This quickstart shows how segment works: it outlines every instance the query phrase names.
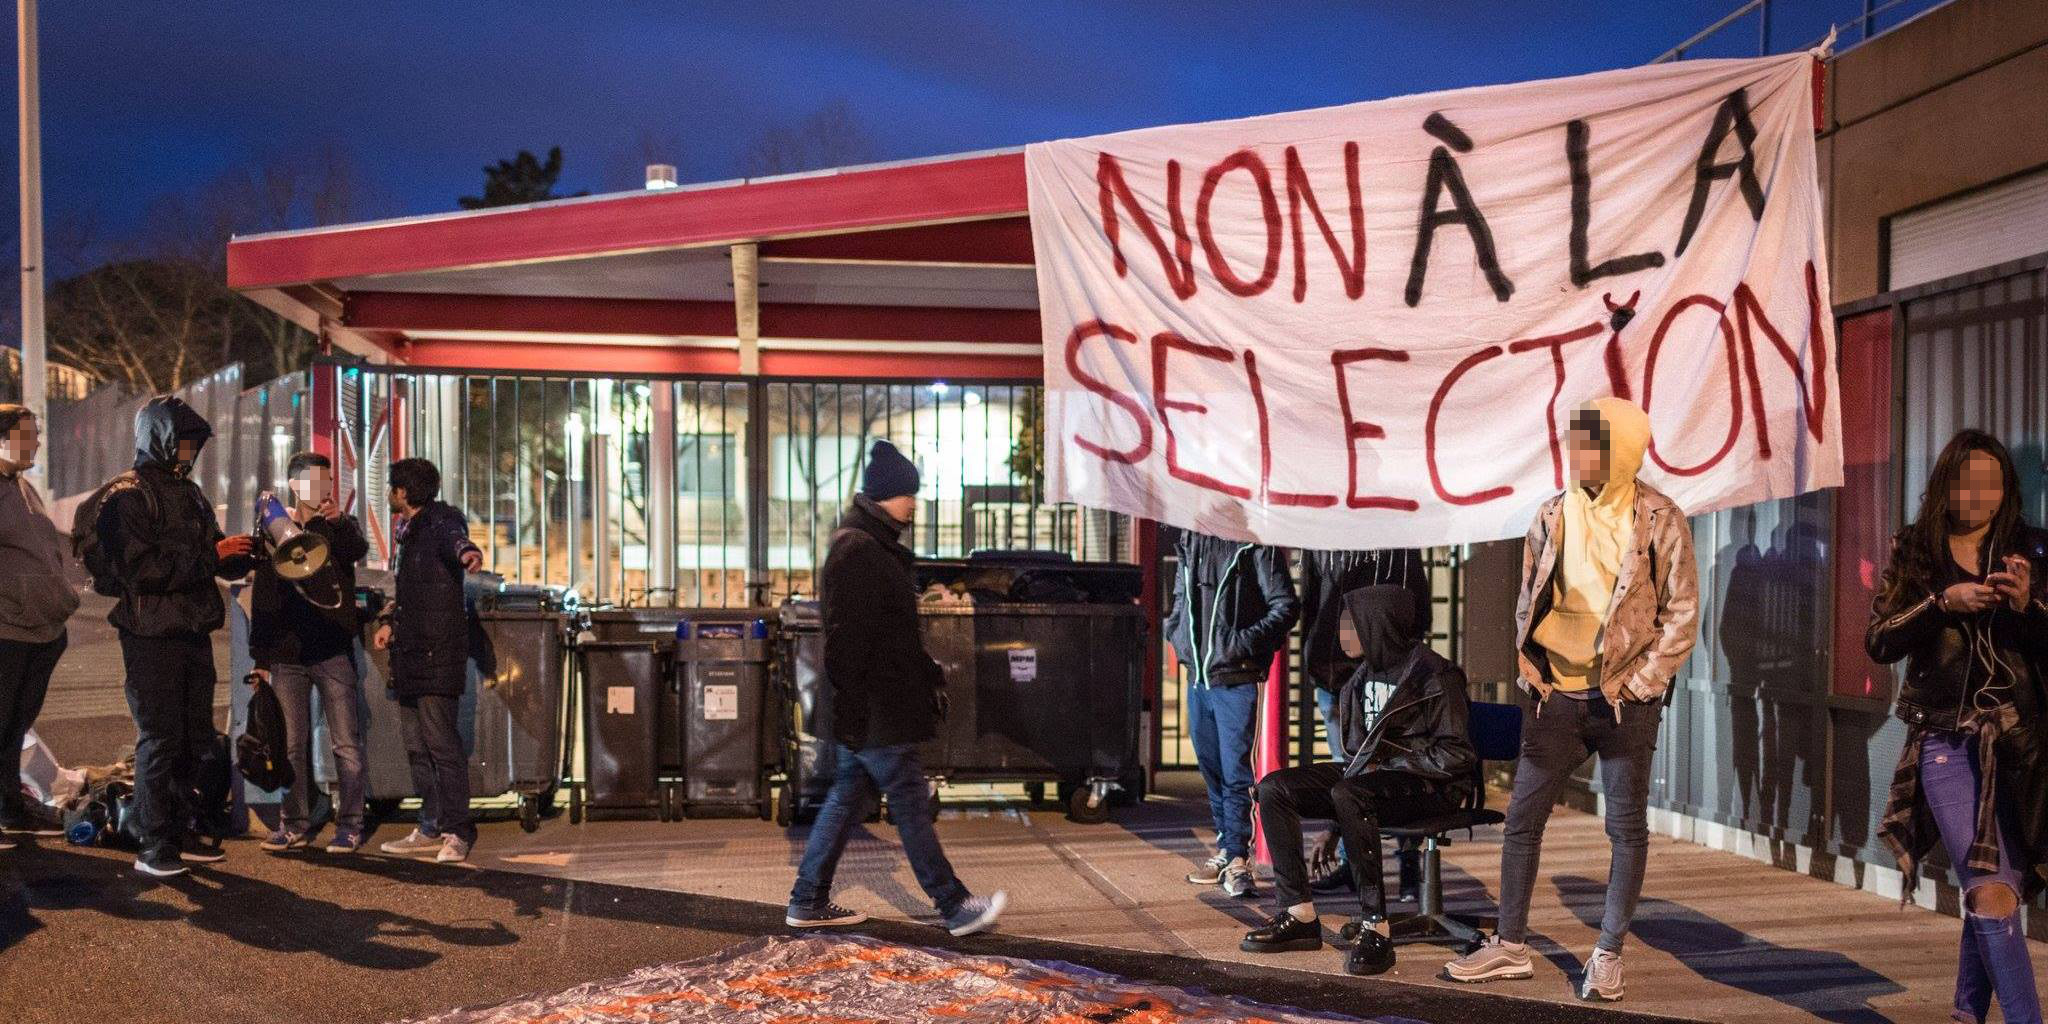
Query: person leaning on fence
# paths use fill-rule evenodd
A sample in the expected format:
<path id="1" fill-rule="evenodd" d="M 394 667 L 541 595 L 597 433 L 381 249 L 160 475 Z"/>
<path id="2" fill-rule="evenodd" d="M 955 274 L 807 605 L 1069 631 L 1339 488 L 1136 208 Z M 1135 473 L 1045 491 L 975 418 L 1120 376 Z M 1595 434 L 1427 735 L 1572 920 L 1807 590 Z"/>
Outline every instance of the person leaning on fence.
<path id="1" fill-rule="evenodd" d="M 431 856 L 440 863 L 465 862 L 477 837 L 469 806 L 469 766 L 459 729 L 459 706 L 467 686 L 470 645 L 469 611 L 465 602 L 464 573 L 481 569 L 482 553 L 470 539 L 465 515 L 439 499 L 440 472 L 426 459 L 408 458 L 392 463 L 389 474 L 389 503 L 398 516 L 395 597 L 381 614 L 372 645 L 389 651 L 389 684 L 398 698 L 401 730 L 415 791 L 421 800 L 418 824 L 407 836 L 380 845 L 384 853 L 407 856 Z"/>
<path id="2" fill-rule="evenodd" d="M 205 419 L 178 398 L 166 396 L 152 399 L 135 414 L 136 466 L 104 490 L 94 523 L 99 553 L 87 557 L 88 569 L 101 562 L 119 596 L 108 618 L 118 633 L 126 674 L 127 697 L 138 731 L 135 753 L 136 800 L 142 840 L 136 871 L 163 878 L 187 872 L 186 862 L 217 862 L 225 856 L 217 845 L 200 843 L 190 832 L 198 766 L 207 746 L 218 739 L 213 709 L 217 679 L 210 635 L 225 624 L 226 604 L 216 580 L 239 579 L 253 568 L 251 535 L 223 536 L 212 505 L 189 474 L 213 431 Z"/>
<path id="3" fill-rule="evenodd" d="M 2048 666 L 2048 536 L 2021 520 L 2022 493 L 2012 458 L 1996 437 L 1967 429 L 1952 439 L 1937 458 L 1914 521 L 1896 536 L 1875 597 L 1865 645 L 1879 664 L 1908 663 L 1894 712 L 1909 727 L 1878 834 L 1898 858 L 1909 897 L 1927 855 L 1941 845 L 1964 893 L 1965 908 L 1952 1019 L 1973 1024 L 1986 1020 L 1994 994 L 2004 1020 L 2017 1024 L 2039 1024 L 2042 1016 L 2020 904 L 2040 894 L 2048 851 L 2048 757 L 2041 738 L 2043 668 Z"/>
<path id="4" fill-rule="evenodd" d="M 358 714 L 361 686 L 353 649 L 359 627 L 354 602 L 354 568 L 370 548 L 354 518 L 343 513 L 335 500 L 331 460 L 315 452 L 300 452 L 288 462 L 287 516 L 299 527 L 326 540 L 327 561 L 314 581 L 318 604 L 299 585 L 283 578 L 270 558 L 259 561 L 252 585 L 249 642 L 256 677 L 270 683 L 284 710 L 286 753 L 295 778 L 282 795 L 279 828 L 260 845 L 265 851 L 277 853 L 306 849 L 310 842 L 309 795 L 314 787 L 312 768 L 312 695 L 317 689 L 336 765 L 335 832 L 325 848 L 328 853 L 354 853 L 363 841 L 366 777 Z"/>
<path id="5" fill-rule="evenodd" d="M 1452 981 L 1473 982 L 1534 976 L 1525 928 L 1545 825 L 1565 783 L 1586 757 L 1598 754 L 1611 858 L 1601 932 L 1579 988 L 1581 999 L 1613 1001 L 1624 995 L 1620 952 L 1639 897 L 1647 861 L 1650 769 L 1666 694 L 1697 640 L 1697 570 L 1689 523 L 1673 500 L 1636 477 L 1651 438 L 1648 416 L 1623 398 L 1602 398 L 1578 407 L 1569 421 L 1570 488 L 1542 505 L 1526 538 L 1517 615 L 1518 683 L 1534 703 L 1524 720 L 1522 748 L 1505 822 L 1498 931 L 1478 949 L 1449 963 L 1445 973 Z"/>
<path id="6" fill-rule="evenodd" d="M 1395 957 L 1388 931 L 1382 873 L 1380 825 L 1397 826 L 1455 811 L 1469 793 L 1477 756 L 1468 737 L 1469 709 L 1464 671 L 1427 647 L 1412 592 L 1398 586 L 1368 586 L 1345 595 L 1349 613 L 1339 641 L 1360 661 L 1341 691 L 1333 728 L 1350 756 L 1343 760 L 1282 769 L 1268 774 L 1258 785 L 1259 820 L 1273 864 L 1277 892 L 1275 916 L 1243 938 L 1240 949 L 1258 954 L 1321 949 L 1321 926 L 1311 893 L 1301 828 L 1303 816 L 1334 819 L 1351 857 L 1347 860 L 1361 904 L 1357 939 L 1345 962 L 1348 973 L 1362 976 L 1382 974 L 1394 966 Z"/>
<path id="7" fill-rule="evenodd" d="M 9 783 L 26 734 L 41 711 L 52 674 L 68 643 L 67 620 L 80 604 L 78 594 L 67 574 L 66 539 L 49 517 L 42 497 L 26 474 L 36 461 L 41 439 L 38 420 L 27 407 L 0 403 L 0 752 Z M 56 835 L 62 832 L 47 812 L 29 805 L 19 784 L 0 785 L 0 850 L 16 845 L 4 833 Z"/>
<path id="8" fill-rule="evenodd" d="M 819 574 L 825 673 L 831 687 L 837 774 L 809 835 L 787 908 L 786 925 L 799 929 L 862 924 L 867 916 L 832 903 L 831 889 L 840 857 L 878 791 L 886 794 L 905 854 L 920 885 L 953 935 L 968 935 L 992 927 L 1006 906 L 1007 894 L 973 897 L 948 862 L 935 830 L 917 745 L 933 738 L 946 701 L 943 672 L 924 650 L 920 636 L 913 555 L 901 540 L 914 518 L 921 481 L 918 469 L 886 440 L 877 440 L 868 456 L 860 491 L 840 521 Z"/>

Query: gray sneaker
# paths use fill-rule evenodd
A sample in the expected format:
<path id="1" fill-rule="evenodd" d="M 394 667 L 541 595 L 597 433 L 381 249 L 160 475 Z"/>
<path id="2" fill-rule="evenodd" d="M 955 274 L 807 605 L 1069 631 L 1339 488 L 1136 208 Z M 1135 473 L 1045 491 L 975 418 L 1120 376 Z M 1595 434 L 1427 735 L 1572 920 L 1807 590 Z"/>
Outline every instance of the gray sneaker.
<path id="1" fill-rule="evenodd" d="M 1221 888 L 1225 894 L 1234 898 L 1242 898 L 1250 896 L 1256 887 L 1251 868 L 1244 858 L 1233 858 L 1223 870 L 1221 878 Z"/>
<path id="2" fill-rule="evenodd" d="M 1522 943 L 1508 943 L 1496 935 L 1490 937 L 1477 949 L 1448 963 L 1444 970 L 1444 977 L 1457 982 L 1474 983 L 1505 979 L 1527 979 L 1533 977 L 1532 959 L 1527 945 Z"/>
<path id="3" fill-rule="evenodd" d="M 1588 1001 L 1621 1001 L 1624 993 L 1623 970 L 1620 954 L 1596 948 L 1588 959 L 1585 972 L 1578 993 L 1580 999 Z"/>
<path id="4" fill-rule="evenodd" d="M 466 861 L 471 851 L 471 844 L 451 834 L 445 837 L 440 849 L 434 859 L 439 863 L 461 863 Z"/>
<path id="5" fill-rule="evenodd" d="M 785 926 L 793 928 L 807 928 L 845 927 L 864 923 L 869 919 L 864 913 L 847 909 L 827 900 L 824 905 L 817 907 L 800 907 L 793 904 L 786 909 Z"/>
<path id="6" fill-rule="evenodd" d="M 993 927 L 1007 905 L 1007 893 L 999 890 L 987 897 L 970 897 L 943 921 L 943 926 L 954 936 L 959 937 L 981 932 Z"/>
<path id="7" fill-rule="evenodd" d="M 1220 851 L 1198 865 L 1197 869 L 1187 874 L 1186 879 L 1189 883 L 1197 885 L 1216 885 L 1221 881 L 1223 872 L 1232 859 L 1228 854 Z"/>
<path id="8" fill-rule="evenodd" d="M 444 840 L 442 836 L 428 836 L 416 828 L 408 835 L 400 839 L 381 844 L 380 849 L 383 853 L 402 856 L 418 856 L 437 853 L 443 848 Z"/>

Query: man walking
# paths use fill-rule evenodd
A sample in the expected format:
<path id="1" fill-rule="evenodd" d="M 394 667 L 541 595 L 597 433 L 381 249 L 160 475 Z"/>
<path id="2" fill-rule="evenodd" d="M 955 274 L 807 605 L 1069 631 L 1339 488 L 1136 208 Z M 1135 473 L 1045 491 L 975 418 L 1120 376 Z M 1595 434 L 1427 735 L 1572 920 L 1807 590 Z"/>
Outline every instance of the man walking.
<path id="1" fill-rule="evenodd" d="M 334 497 L 331 460 L 316 452 L 294 454 L 288 465 L 289 518 L 302 529 L 326 540 L 327 562 L 305 588 L 283 578 L 268 558 L 258 563 L 253 586 L 249 643 L 257 677 L 270 683 L 284 708 L 287 756 L 295 777 L 282 796 L 279 827 L 260 847 L 269 853 L 306 849 L 311 839 L 308 794 L 313 790 L 311 697 L 317 688 L 337 767 L 336 830 L 325 850 L 331 853 L 354 853 L 363 839 L 366 772 L 357 714 L 362 692 L 353 653 L 358 626 L 354 600 L 355 564 L 368 553 L 368 542 L 353 518 L 342 513 Z"/>
<path id="2" fill-rule="evenodd" d="M 832 688 L 838 774 L 812 828 L 789 902 L 785 924 L 802 929 L 864 923 L 866 915 L 832 904 L 830 894 L 838 860 L 878 789 L 887 795 L 904 850 L 918 881 L 952 935 L 963 936 L 992 928 L 1007 903 L 1006 892 L 975 898 L 955 875 L 935 832 L 925 777 L 915 746 L 932 738 L 945 706 L 943 672 L 921 647 L 912 554 L 901 539 L 914 519 L 921 480 L 918 469 L 887 440 L 877 440 L 869 454 L 861 488 L 834 535 L 818 581 L 822 607 L 825 673 Z"/>
<path id="3" fill-rule="evenodd" d="M 1173 607 L 1165 622 L 1169 638 L 1188 675 L 1186 713 L 1218 838 L 1218 852 L 1186 877 L 1191 884 L 1218 885 L 1231 897 L 1249 896 L 1253 889 L 1250 857 L 1253 774 L 1252 753 L 1260 688 L 1300 611 L 1286 558 L 1276 549 L 1183 530 L 1178 545 L 1179 566 Z"/>
<path id="4" fill-rule="evenodd" d="M 204 748 L 218 737 L 214 719 L 215 667 L 210 635 L 225 623 L 225 603 L 215 579 L 236 579 L 250 572 L 252 536 L 223 537 L 211 503 L 189 475 L 212 431 L 206 420 L 176 397 L 154 397 L 137 412 L 135 423 L 137 457 L 133 471 L 115 479 L 101 500 L 95 524 L 100 557 L 119 594 L 108 620 L 117 630 L 126 672 L 126 693 L 138 732 L 135 754 L 136 801 L 143 844 L 134 869 L 157 878 L 186 873 L 186 862 L 217 862 L 225 857 L 217 846 L 198 844 L 188 833 L 198 764 Z"/>
<path id="5" fill-rule="evenodd" d="M 469 766 L 459 729 L 459 704 L 465 691 L 470 653 L 468 613 L 464 598 L 464 573 L 480 570 L 483 554 L 469 538 L 465 515 L 438 499 L 441 480 L 437 468 L 426 459 L 406 458 L 391 464 L 389 504 L 398 516 L 395 599 L 386 606 L 372 641 L 377 650 L 389 649 L 390 684 L 398 697 L 402 738 L 407 750 L 414 788 L 422 803 L 417 827 L 407 836 L 381 845 L 386 854 L 432 857 L 443 864 L 466 861 L 477 835 L 469 810 Z"/>
<path id="6" fill-rule="evenodd" d="M 25 736 L 42 709 L 53 671 L 68 645 L 67 621 L 81 602 L 66 573 L 65 538 L 47 515 L 42 497 L 25 473 L 34 466 L 40 445 L 39 421 L 28 408 L 13 404 L 0 404 L 0 766 L 0 829 L 0 833 L 61 834 L 61 828 L 47 812 L 29 807 L 21 787 L 8 777 L 19 758 Z M 14 846 L 13 841 L 0 834 L 0 850 Z"/>

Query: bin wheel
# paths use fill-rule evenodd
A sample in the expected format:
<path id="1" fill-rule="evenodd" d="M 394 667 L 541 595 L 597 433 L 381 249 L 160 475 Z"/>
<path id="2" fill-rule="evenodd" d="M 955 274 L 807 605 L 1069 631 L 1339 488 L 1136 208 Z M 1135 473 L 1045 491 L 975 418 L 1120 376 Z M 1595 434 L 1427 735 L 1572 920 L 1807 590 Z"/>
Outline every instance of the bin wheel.
<path id="1" fill-rule="evenodd" d="M 1046 788 L 1044 782 L 1026 782 L 1024 786 L 1028 799 L 1033 806 L 1043 805 L 1046 797 Z"/>
<path id="2" fill-rule="evenodd" d="M 796 794 L 793 786 L 783 785 L 776 790 L 774 820 L 779 827 L 786 829 L 795 826 Z"/>
<path id="3" fill-rule="evenodd" d="M 401 800 L 393 798 L 380 798 L 367 801 L 367 808 L 371 816 L 380 823 L 394 818 L 400 810 Z"/>
<path id="4" fill-rule="evenodd" d="M 518 807 L 522 831 L 530 834 L 536 832 L 539 827 L 539 799 L 537 795 L 523 794 L 518 798 Z"/>
<path id="5" fill-rule="evenodd" d="M 583 791 L 581 785 L 571 786 L 569 816 L 571 824 L 580 824 L 584 821 Z"/>
<path id="6" fill-rule="evenodd" d="M 1110 809 L 1107 794 L 1097 795 L 1095 787 L 1084 785 L 1074 786 L 1068 801 L 1068 817 L 1075 822 L 1087 824 L 1099 824 L 1107 822 L 1110 817 Z"/>

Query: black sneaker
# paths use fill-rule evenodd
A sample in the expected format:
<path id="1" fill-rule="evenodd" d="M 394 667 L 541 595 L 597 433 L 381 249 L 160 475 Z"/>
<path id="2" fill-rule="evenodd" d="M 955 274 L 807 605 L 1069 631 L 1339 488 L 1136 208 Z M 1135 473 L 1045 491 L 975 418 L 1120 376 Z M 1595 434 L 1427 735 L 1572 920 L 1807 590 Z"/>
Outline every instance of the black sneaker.
<path id="1" fill-rule="evenodd" d="M 61 819 L 41 808 L 32 806 L 0 812 L 0 832 L 41 837 L 57 837 L 65 834 Z"/>
<path id="2" fill-rule="evenodd" d="M 1268 953 L 1312 951 L 1323 948 L 1322 931 L 1319 921 L 1301 921 L 1289 912 L 1284 910 L 1277 914 L 1265 925 L 1248 933 L 1240 944 L 1241 951 L 1253 953 Z"/>
<path id="3" fill-rule="evenodd" d="M 846 909 L 828 901 L 825 905 L 813 908 L 808 908 L 791 905 L 786 910 L 785 925 L 792 928 L 817 928 L 854 926 L 865 922 L 869 919 L 864 913 Z"/>
<path id="4" fill-rule="evenodd" d="M 136 872 L 159 879 L 172 877 L 185 874 L 191 870 L 175 855 L 146 854 L 135 859 L 133 867 Z"/>
<path id="5" fill-rule="evenodd" d="M 1345 970 L 1353 976 L 1374 976 L 1390 970 L 1395 965 L 1395 951 L 1390 939 L 1373 928 L 1360 928 L 1357 938 L 1346 957 Z"/>
<path id="6" fill-rule="evenodd" d="M 185 863 L 216 863 L 226 860 L 226 853 L 218 841 L 204 840 L 189 835 L 184 841 L 179 857 Z"/>

